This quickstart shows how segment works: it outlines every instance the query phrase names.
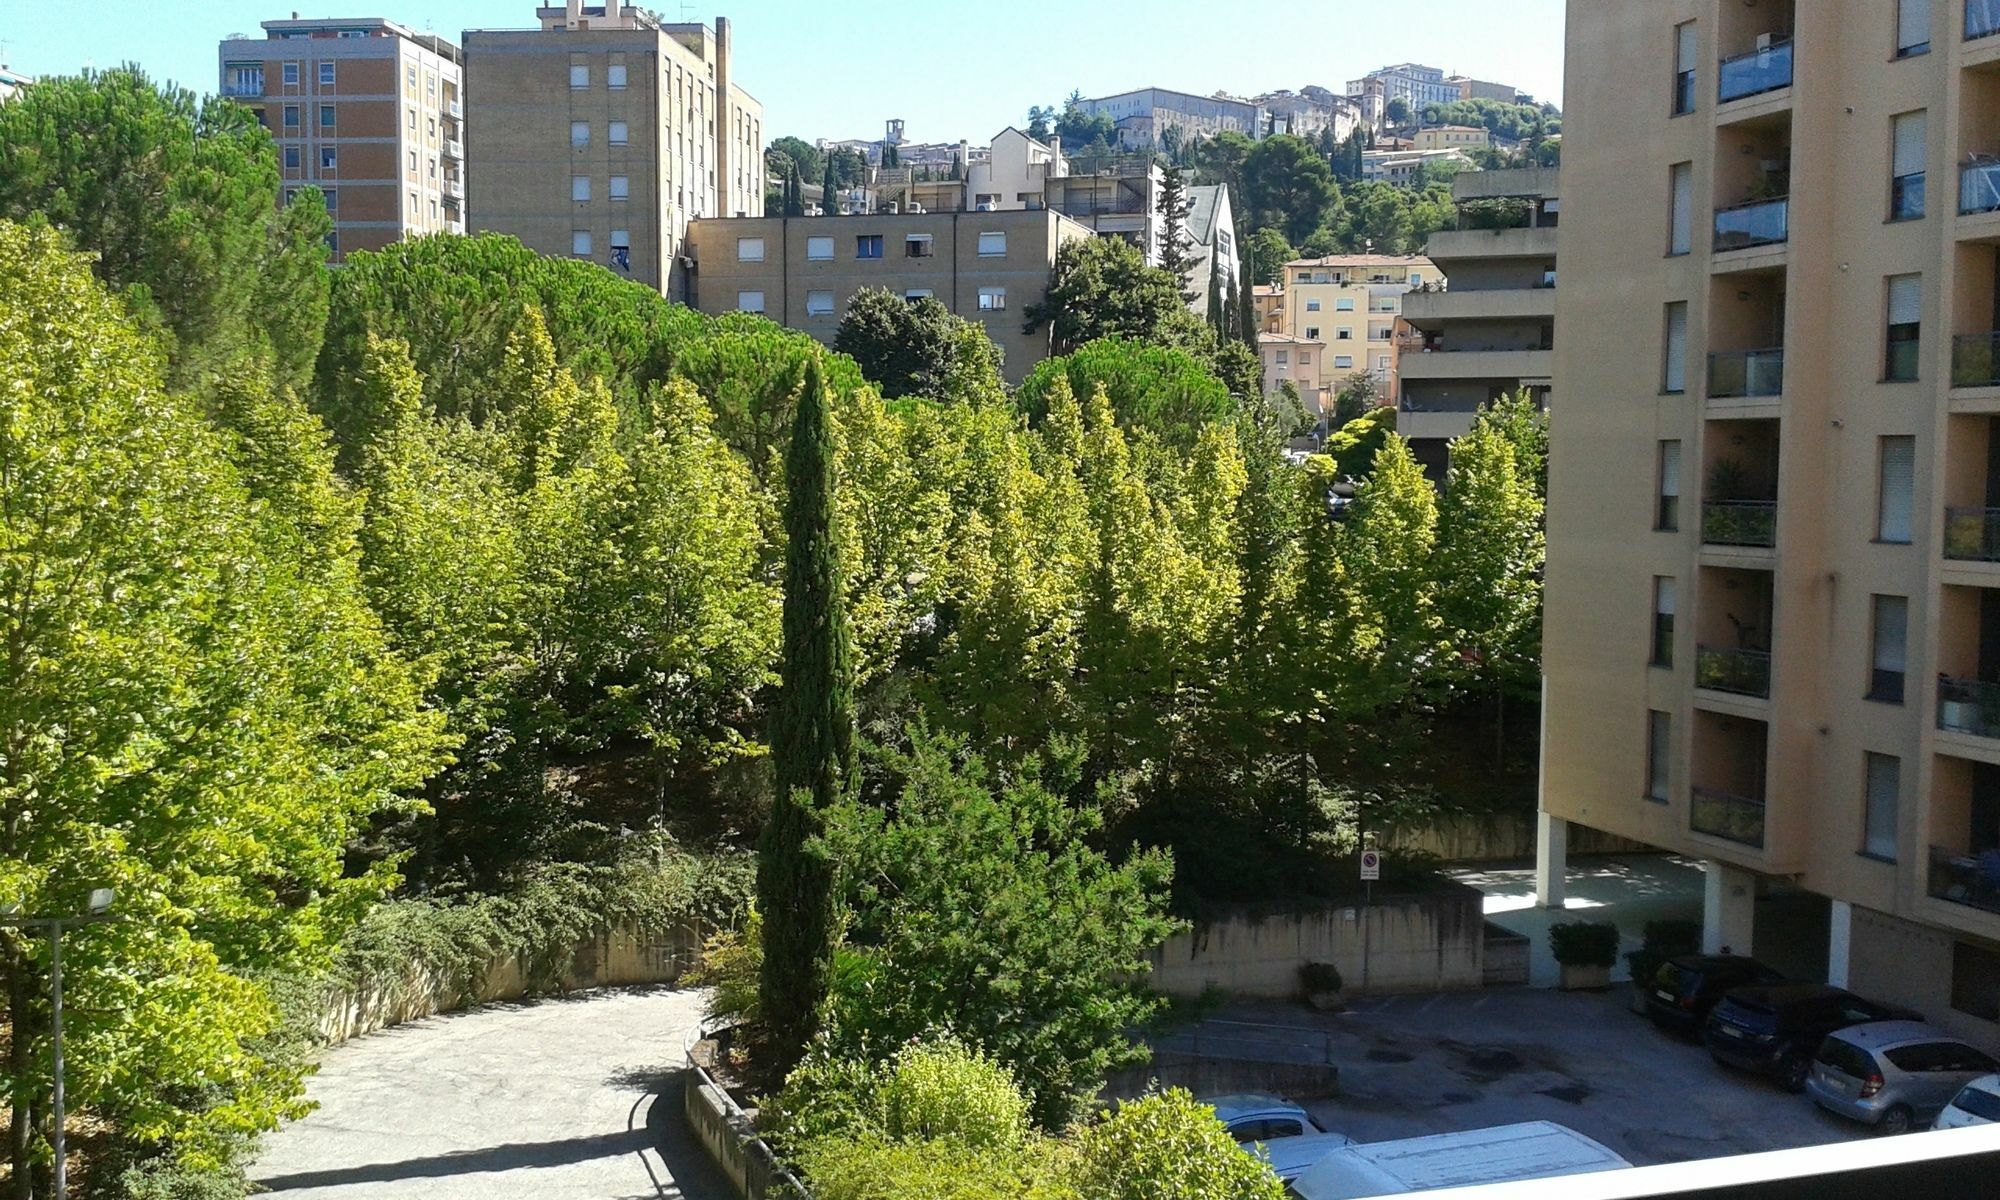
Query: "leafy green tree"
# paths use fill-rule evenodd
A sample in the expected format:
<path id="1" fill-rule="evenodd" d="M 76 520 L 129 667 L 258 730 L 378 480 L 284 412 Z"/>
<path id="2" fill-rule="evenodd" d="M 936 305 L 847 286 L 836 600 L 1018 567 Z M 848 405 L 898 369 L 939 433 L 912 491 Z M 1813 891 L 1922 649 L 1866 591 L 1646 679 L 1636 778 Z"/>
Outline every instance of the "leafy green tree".
<path id="1" fill-rule="evenodd" d="M 1194 158 L 1201 180 L 1208 184 L 1221 184 L 1228 187 L 1232 197 L 1245 197 L 1245 164 L 1257 144 L 1243 134 L 1233 131 L 1225 131 L 1211 138 L 1204 139 L 1197 143 Z"/>
<path id="2" fill-rule="evenodd" d="M 841 214 L 841 208 L 838 195 L 841 186 L 838 173 L 837 150 L 836 155 L 828 157 L 824 166 L 822 182 L 822 200 L 821 209 L 822 215 L 831 216 Z"/>
<path id="3" fill-rule="evenodd" d="M 1085 102 L 1080 93 L 1073 91 L 1054 121 L 1054 131 L 1060 140 L 1062 149 L 1067 153 L 1086 151 L 1095 146 L 1106 147 L 1117 142 L 1119 135 L 1116 124 L 1109 115 L 1102 113 L 1087 113 L 1083 106 Z"/>
<path id="4" fill-rule="evenodd" d="M 1397 410 L 1391 407 L 1377 407 L 1344 423 L 1324 443 L 1321 452 L 1334 462 L 1337 476 L 1361 479 L 1372 474 L 1379 454 L 1395 431 Z"/>
<path id="5" fill-rule="evenodd" d="M 1344 379 L 1337 390 L 1333 414 L 1333 428 L 1337 430 L 1381 407 L 1379 383 L 1372 372 L 1358 371 Z M 1372 463 L 1372 452 L 1368 458 Z"/>
<path id="6" fill-rule="evenodd" d="M 1033 424 L 1041 424 L 1050 412 L 1053 387 L 1060 379 L 1073 399 L 1103 389 L 1119 422 L 1127 428 L 1153 430 L 1175 445 L 1190 445 L 1201 426 L 1227 420 L 1236 408 L 1227 385 L 1210 373 L 1201 361 L 1180 349 L 1117 338 L 1089 342 L 1071 354 L 1045 360 L 1021 383 L 1017 402 Z"/>
<path id="7" fill-rule="evenodd" d="M 936 400 L 992 399 L 1004 394 L 1005 386 L 1000 374 L 1003 353 L 978 323 L 959 318 L 933 297 L 910 301 L 885 289 L 870 288 L 857 291 L 849 302 L 836 334 L 833 349 L 854 359 L 864 373 L 889 400 L 912 396 Z"/>
<path id="8" fill-rule="evenodd" d="M 165 387 L 163 349 L 55 233 L 0 220 L 0 426 L 0 476 L 7 480 L 0 545 L 0 899 L 31 912 L 77 910 L 92 886 L 115 886 L 127 922 L 72 935 L 64 948 L 70 1103 L 186 1164 L 223 1163 L 246 1137 L 300 1111 L 300 1071 L 254 1051 L 278 1019 L 260 972 L 310 968 L 394 879 L 390 863 L 349 875 L 343 855 L 370 822 L 411 806 L 410 794 L 439 763 L 445 741 L 438 718 L 421 710 L 419 678 L 389 650 L 357 587 L 353 509 L 334 485 L 324 444 L 275 445 L 251 436 L 297 422 L 283 396 L 236 394 L 229 403 L 244 432 L 223 434 L 197 404 Z M 6 1070 L 14 1180 L 23 1190 L 48 1170 L 47 942 L 10 932 L 0 943 L 0 986 L 11 1043 Z"/>
<path id="9" fill-rule="evenodd" d="M 1367 672 L 1384 693 L 1407 694 L 1425 674 L 1422 664 L 1437 652 L 1441 641 L 1433 557 L 1437 541 L 1437 496 L 1402 437 L 1389 433 L 1340 531 L 1339 550 L 1342 563 L 1357 589 L 1370 635 L 1362 639 Z"/>
<path id="10" fill-rule="evenodd" d="M 1384 119 L 1387 124 L 1394 127 L 1401 127 L 1409 125 L 1413 119 L 1412 109 L 1408 101 L 1402 97 L 1393 97 L 1388 100 L 1384 109 Z"/>
<path id="11" fill-rule="evenodd" d="M 774 803 L 760 846 L 758 897 L 766 921 L 761 1000 L 777 1068 L 781 1072 L 800 1059 L 817 1029 L 834 948 L 833 866 L 824 848 L 815 844 L 828 810 L 851 795 L 856 782 L 851 652 L 833 525 L 835 496 L 833 427 L 824 379 L 816 361 L 808 363 L 786 462 L 786 546 L 781 695 L 771 725 Z"/>
<path id="12" fill-rule="evenodd" d="M 263 356 L 282 385 L 300 387 L 321 339 L 328 284 L 324 240 L 331 228 L 322 203 L 309 191 L 282 209 L 276 144 L 245 108 L 231 101 L 155 84 L 134 66 L 99 74 L 44 80 L 0 109 L 0 217 L 24 221 L 37 213 L 70 232 L 77 247 L 94 252 L 97 276 L 124 295 L 138 317 L 167 340 L 170 380 L 180 387 L 235 373 L 245 355 Z"/>
<path id="13" fill-rule="evenodd" d="M 1110 336 L 1187 347 L 1203 347 L 1203 325 L 1188 307 L 1172 274 L 1148 265 L 1137 248 L 1119 238 L 1090 238 L 1067 242 L 1060 248 L 1044 300 L 1027 306 L 1024 330 L 1031 335 L 1049 327 L 1055 352 L 1066 355 L 1089 342 Z"/>
<path id="14" fill-rule="evenodd" d="M 1044 106 L 1031 106 L 1028 115 L 1028 124 L 1025 131 L 1028 137 L 1038 142 L 1047 143 L 1053 134 L 1053 123 L 1057 114 L 1053 108 Z"/>
<path id="15" fill-rule="evenodd" d="M 1282 230 L 1272 226 L 1261 226 L 1252 231 L 1247 239 L 1246 254 L 1256 267 L 1249 277 L 1257 285 L 1270 286 L 1280 283 L 1285 265 L 1302 257 L 1287 240 Z"/>
<path id="16" fill-rule="evenodd" d="M 772 140 L 767 146 L 767 153 L 782 155 L 791 160 L 793 171 L 798 179 L 817 178 L 822 174 L 827 157 L 816 147 L 800 138 L 788 135 Z"/>
<path id="17" fill-rule="evenodd" d="M 1183 1200 L 1285 1200 L 1286 1188 L 1262 1157 L 1246 1154 L 1216 1117 L 1214 1109 L 1178 1088 L 1120 1103 L 1109 1115 L 1077 1132 L 1072 1180 L 1078 1192 L 1095 1200 L 1152 1200 L 1164 1196 Z"/>
<path id="18" fill-rule="evenodd" d="M 1252 225 L 1278 227 L 1294 244 L 1303 240 L 1322 224 L 1338 195 L 1326 162 L 1307 143 L 1285 134 L 1259 141 L 1242 164 L 1243 194 Z"/>

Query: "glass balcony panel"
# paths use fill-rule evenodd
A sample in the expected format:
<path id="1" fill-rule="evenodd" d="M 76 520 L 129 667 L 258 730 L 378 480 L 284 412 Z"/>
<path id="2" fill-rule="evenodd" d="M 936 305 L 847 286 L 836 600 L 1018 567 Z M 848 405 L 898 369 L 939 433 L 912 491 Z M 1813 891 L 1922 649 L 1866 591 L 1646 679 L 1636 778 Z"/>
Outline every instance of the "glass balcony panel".
<path id="1" fill-rule="evenodd" d="M 2000 850 L 1990 849 L 1975 855 L 1933 846 L 1929 855 L 1928 894 L 1935 898 L 1993 913 L 2000 913 Z"/>
<path id="2" fill-rule="evenodd" d="M 1712 353 L 1709 358 L 1708 395 L 1712 398 L 1774 397 L 1782 394 L 1784 374 L 1784 349 L 1779 348 L 1759 350 Z"/>
<path id="3" fill-rule="evenodd" d="M 1954 338 L 1952 383 L 1954 387 L 1979 387 L 2000 386 L 2000 333 L 1978 333 Z"/>
<path id="4" fill-rule="evenodd" d="M 1714 219 L 1714 251 L 1719 252 L 1782 243 L 1788 240 L 1788 197 L 1753 202 L 1717 210 Z"/>
<path id="5" fill-rule="evenodd" d="M 1939 698 L 1937 724 L 1939 731 L 1967 734 L 1987 738 L 2000 738 L 2000 684 L 1976 680 L 1957 679 L 1940 675 L 1939 680 Z"/>
<path id="6" fill-rule="evenodd" d="M 1788 39 L 1765 48 L 1721 60 L 1719 67 L 1719 101 L 1723 103 L 1791 86 L 1793 79 L 1793 43 Z"/>
<path id="7" fill-rule="evenodd" d="M 1768 652 L 1723 649 L 1701 645 L 1697 654 L 1696 686 L 1706 690 L 1768 699 L 1770 690 L 1771 656 Z"/>
<path id="8" fill-rule="evenodd" d="M 1944 556 L 1947 560 L 1986 562 L 2000 561 L 2000 509 L 1973 507 L 1947 507 L 1945 514 Z"/>
<path id="9" fill-rule="evenodd" d="M 1705 544 L 1719 546 L 1756 547 L 1771 547 L 1775 545 L 1776 521 L 1776 501 L 1704 501 L 1702 539 Z"/>
<path id="10" fill-rule="evenodd" d="M 1765 801 L 1717 790 L 1696 787 L 1691 792 L 1690 828 L 1695 832 L 1762 849 L 1765 838 Z"/>

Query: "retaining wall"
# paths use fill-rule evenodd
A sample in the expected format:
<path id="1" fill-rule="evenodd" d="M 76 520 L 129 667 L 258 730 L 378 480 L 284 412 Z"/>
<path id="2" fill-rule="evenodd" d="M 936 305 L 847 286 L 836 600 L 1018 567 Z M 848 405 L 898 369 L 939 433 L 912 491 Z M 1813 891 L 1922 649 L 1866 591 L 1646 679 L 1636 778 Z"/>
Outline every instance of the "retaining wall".
<path id="1" fill-rule="evenodd" d="M 1382 831 L 1378 843 L 1385 852 L 1405 851 L 1428 854 L 1451 863 L 1522 861 L 1536 858 L 1536 821 L 1533 812 L 1517 814 L 1463 814 L 1444 817 L 1419 829 Z M 1658 848 L 1572 823 L 1568 847 L 1572 856 L 1655 852 Z"/>

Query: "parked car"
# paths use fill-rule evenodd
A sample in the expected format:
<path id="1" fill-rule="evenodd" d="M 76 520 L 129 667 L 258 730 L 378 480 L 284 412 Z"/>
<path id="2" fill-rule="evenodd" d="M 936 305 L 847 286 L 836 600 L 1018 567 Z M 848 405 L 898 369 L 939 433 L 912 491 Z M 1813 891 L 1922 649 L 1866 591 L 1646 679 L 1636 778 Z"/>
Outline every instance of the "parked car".
<path id="1" fill-rule="evenodd" d="M 1630 1167 L 1631 1163 L 1601 1144 L 1562 1125 L 1546 1122 L 1526 1123 L 1353 1146 L 1331 1152 L 1290 1182 L 1291 1194 L 1301 1200 L 1349 1200 L 1493 1183 L 1540 1179 Z"/>
<path id="2" fill-rule="evenodd" d="M 1290 1184 L 1304 1172 L 1332 1156 L 1357 1145 L 1353 1139 L 1342 1134 L 1329 1132 L 1279 1138 L 1259 1143 L 1244 1143 L 1244 1149 L 1254 1154 L 1261 1150 L 1273 1171 L 1283 1183 Z"/>
<path id="3" fill-rule="evenodd" d="M 1944 1129 L 2000 1123 L 2000 1073 L 1981 1077 L 1968 1083 L 1940 1113 L 1932 1127 Z"/>
<path id="4" fill-rule="evenodd" d="M 1724 993 L 1739 987 L 1785 983 L 1783 975 L 1749 957 L 1734 955 L 1684 955 L 1669 960 L 1657 969 L 1651 992 L 1646 997 L 1647 1015 L 1660 1027 L 1697 1034 Z"/>
<path id="5" fill-rule="evenodd" d="M 1267 1142 L 1277 1139 L 1325 1132 L 1302 1107 L 1288 1100 L 1273 1095 L 1245 1093 L 1204 1098 L 1201 1102 L 1210 1105 L 1238 1143 Z"/>
<path id="6" fill-rule="evenodd" d="M 1882 1133 L 1899 1133 L 1923 1126 L 1950 1104 L 1973 1079 L 2000 1070 L 1996 1060 L 1935 1027 L 1912 1021 L 1890 1021 L 1855 1026 L 1829 1034 L 1816 1054 L 1806 1087 L 1815 1102 L 1827 1111 L 1873 1126 Z"/>
<path id="7" fill-rule="evenodd" d="M 1843 989 L 1821 985 L 1793 984 L 1745 987 L 1728 991 L 1714 1008 L 1703 1027 L 1703 1039 L 1712 1057 L 1720 1063 L 1772 1076 L 1787 1092 L 1802 1092 L 1818 1046 L 1828 1033 L 1861 1024 L 1886 1020 L 1921 1021 L 1921 1015 L 1909 1009 L 1865 999 Z"/>

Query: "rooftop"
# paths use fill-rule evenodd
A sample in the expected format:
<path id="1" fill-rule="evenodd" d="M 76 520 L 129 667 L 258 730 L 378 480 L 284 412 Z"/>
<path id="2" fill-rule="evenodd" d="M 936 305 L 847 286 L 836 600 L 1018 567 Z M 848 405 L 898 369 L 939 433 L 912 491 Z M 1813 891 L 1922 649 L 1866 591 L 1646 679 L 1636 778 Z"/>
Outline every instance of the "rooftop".
<path id="1" fill-rule="evenodd" d="M 1303 267 L 1342 267 L 1353 268 L 1387 266 L 1400 266 L 1416 268 L 1426 268 L 1431 266 L 1430 259 L 1421 255 L 1400 255 L 1335 255 L 1311 259 L 1296 259 L 1284 264 L 1288 269 Z"/>

